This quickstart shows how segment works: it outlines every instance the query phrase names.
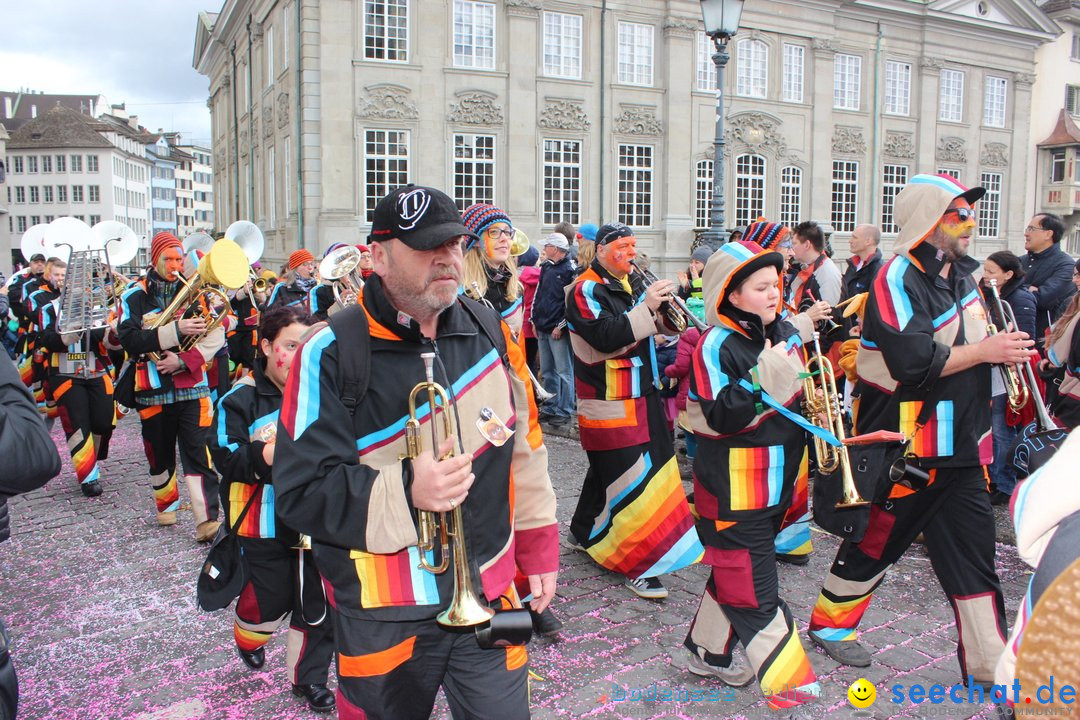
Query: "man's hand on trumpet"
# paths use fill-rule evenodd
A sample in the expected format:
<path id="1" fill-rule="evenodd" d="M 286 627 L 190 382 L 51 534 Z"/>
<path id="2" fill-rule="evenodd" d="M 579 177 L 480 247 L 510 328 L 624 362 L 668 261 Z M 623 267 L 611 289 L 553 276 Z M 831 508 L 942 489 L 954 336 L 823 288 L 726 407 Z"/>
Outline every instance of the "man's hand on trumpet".
<path id="1" fill-rule="evenodd" d="M 448 512 L 463 503 L 476 476 L 471 472 L 472 457 L 470 454 L 458 455 L 438 461 L 430 449 L 426 449 L 412 461 L 413 479 L 411 490 L 413 504 L 417 509 L 435 512 Z M 443 440 L 438 449 L 438 455 L 442 457 L 454 449 L 455 438 L 449 437 Z"/>
<path id="2" fill-rule="evenodd" d="M 832 308 L 826 301 L 816 301 L 805 310 L 808 317 L 815 323 L 831 318 Z"/>
<path id="3" fill-rule="evenodd" d="M 644 303 L 654 312 L 665 302 L 671 299 L 675 285 L 671 280 L 658 280 L 646 289 Z"/>

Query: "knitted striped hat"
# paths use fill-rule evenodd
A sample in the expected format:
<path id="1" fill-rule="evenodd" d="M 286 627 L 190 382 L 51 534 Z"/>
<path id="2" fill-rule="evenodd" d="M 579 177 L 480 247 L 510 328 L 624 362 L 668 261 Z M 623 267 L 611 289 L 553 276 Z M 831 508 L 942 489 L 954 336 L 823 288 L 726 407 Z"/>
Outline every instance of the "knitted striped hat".
<path id="1" fill-rule="evenodd" d="M 290 254 L 288 262 L 288 270 L 294 270 L 305 262 L 314 261 L 314 258 L 311 252 L 306 249 L 299 249 Z"/>
<path id="2" fill-rule="evenodd" d="M 781 243 L 790 233 L 790 227 L 771 222 L 760 216 L 756 221 L 748 225 L 742 240 L 755 243 L 764 249 L 773 249 Z"/>
<path id="3" fill-rule="evenodd" d="M 182 256 L 183 253 L 183 246 L 180 240 L 176 236 L 169 232 L 165 231 L 160 231 L 152 238 L 151 247 L 151 264 L 156 267 L 163 252 L 170 247 L 175 247 L 179 249 Z"/>
<path id="4" fill-rule="evenodd" d="M 501 222 L 513 228 L 513 224 L 508 215 L 501 209 L 493 205 L 484 203 L 477 203 L 467 208 L 462 215 L 462 223 L 469 231 L 479 237 L 490 226 L 496 223 Z M 470 239 L 466 246 L 466 251 L 475 246 L 476 240 Z"/>

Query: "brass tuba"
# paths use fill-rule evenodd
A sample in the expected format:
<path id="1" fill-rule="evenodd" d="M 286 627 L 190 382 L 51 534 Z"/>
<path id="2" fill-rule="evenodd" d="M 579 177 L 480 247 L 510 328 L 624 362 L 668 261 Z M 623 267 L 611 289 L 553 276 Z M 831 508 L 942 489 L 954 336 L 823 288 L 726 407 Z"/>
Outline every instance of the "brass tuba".
<path id="1" fill-rule="evenodd" d="M 419 568 L 435 574 L 445 573 L 451 562 L 451 547 L 452 543 L 454 593 L 448 608 L 437 616 L 437 623 L 450 627 L 470 627 L 489 622 L 495 612 L 481 601 L 472 583 L 467 554 L 461 505 L 455 505 L 451 513 L 417 510 L 418 530 Z M 441 405 L 443 439 L 456 435 L 449 397 L 445 389 L 433 381 L 434 353 L 422 353 L 426 379 L 413 387 L 408 397 L 409 417 L 405 430 L 407 458 L 417 458 L 422 452 L 421 424 L 417 414 L 418 399 L 425 394 L 428 402 L 432 450 L 436 452 L 441 440 L 436 416 Z M 430 564 L 424 554 L 436 550 L 436 534 L 439 546 L 439 564 Z M 441 460 L 453 455 L 453 450 Z"/>
<path id="2" fill-rule="evenodd" d="M 247 259 L 243 249 L 234 241 L 223 238 L 215 243 L 199 262 L 197 270 L 189 281 L 180 276 L 182 287 L 170 304 L 153 323 L 150 329 L 157 329 L 180 317 L 189 318 L 201 316 L 206 322 L 206 329 L 202 334 L 195 336 L 185 336 L 178 347 L 180 352 L 188 351 L 200 342 L 223 322 L 230 309 L 229 298 L 225 290 L 236 290 L 243 286 L 248 278 Z M 152 352 L 147 355 L 156 362 L 161 358 L 160 353 Z"/>
<path id="3" fill-rule="evenodd" d="M 361 258 L 360 250 L 352 245 L 344 245 L 328 253 L 319 264 L 319 275 L 322 281 L 330 283 L 336 303 L 343 308 L 356 303 L 363 282 L 356 272 Z"/>
<path id="4" fill-rule="evenodd" d="M 814 444 L 819 471 L 826 474 L 840 470 L 842 483 L 842 497 L 835 507 L 847 508 L 865 505 L 870 502 L 860 496 L 851 471 L 851 464 L 847 447 L 844 443 L 846 436 L 839 395 L 836 388 L 835 373 L 831 361 L 822 353 L 820 345 L 820 334 L 816 330 L 813 334 L 814 352 L 805 364 L 803 381 L 804 387 L 803 407 L 805 416 L 814 424 L 833 434 L 840 442 L 839 446 L 833 446 L 815 435 Z"/>

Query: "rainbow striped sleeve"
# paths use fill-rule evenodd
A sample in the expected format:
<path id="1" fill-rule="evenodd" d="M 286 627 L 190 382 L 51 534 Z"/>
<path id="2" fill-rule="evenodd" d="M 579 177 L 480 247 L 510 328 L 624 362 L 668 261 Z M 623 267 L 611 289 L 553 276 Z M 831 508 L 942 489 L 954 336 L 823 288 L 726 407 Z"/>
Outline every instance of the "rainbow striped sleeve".
<path id="1" fill-rule="evenodd" d="M 320 385 L 321 363 L 324 351 L 336 339 L 331 328 L 325 327 L 303 343 L 297 354 L 286 385 L 281 413 L 281 423 L 293 440 L 298 439 L 317 418 L 320 405 Z"/>

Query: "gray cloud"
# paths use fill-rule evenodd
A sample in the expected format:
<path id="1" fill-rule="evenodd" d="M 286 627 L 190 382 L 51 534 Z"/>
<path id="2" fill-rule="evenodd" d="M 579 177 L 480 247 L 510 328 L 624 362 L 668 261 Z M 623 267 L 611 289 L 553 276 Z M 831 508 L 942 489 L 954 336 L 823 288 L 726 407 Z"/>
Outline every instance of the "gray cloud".
<path id="1" fill-rule="evenodd" d="M 126 103 L 128 111 L 139 116 L 139 122 L 154 132 L 159 128 L 184 132 L 187 139 L 208 142 L 210 135 L 210 115 L 205 105 L 209 82 L 192 68 L 195 32 L 199 10 L 220 11 L 222 0 L 108 0 L 96 3 L 79 0 L 42 0 L 5 3 L 4 24 L 9 29 L 0 52 L 0 88 L 13 91 L 21 87 L 52 93 L 103 93 L 110 103 Z"/>

